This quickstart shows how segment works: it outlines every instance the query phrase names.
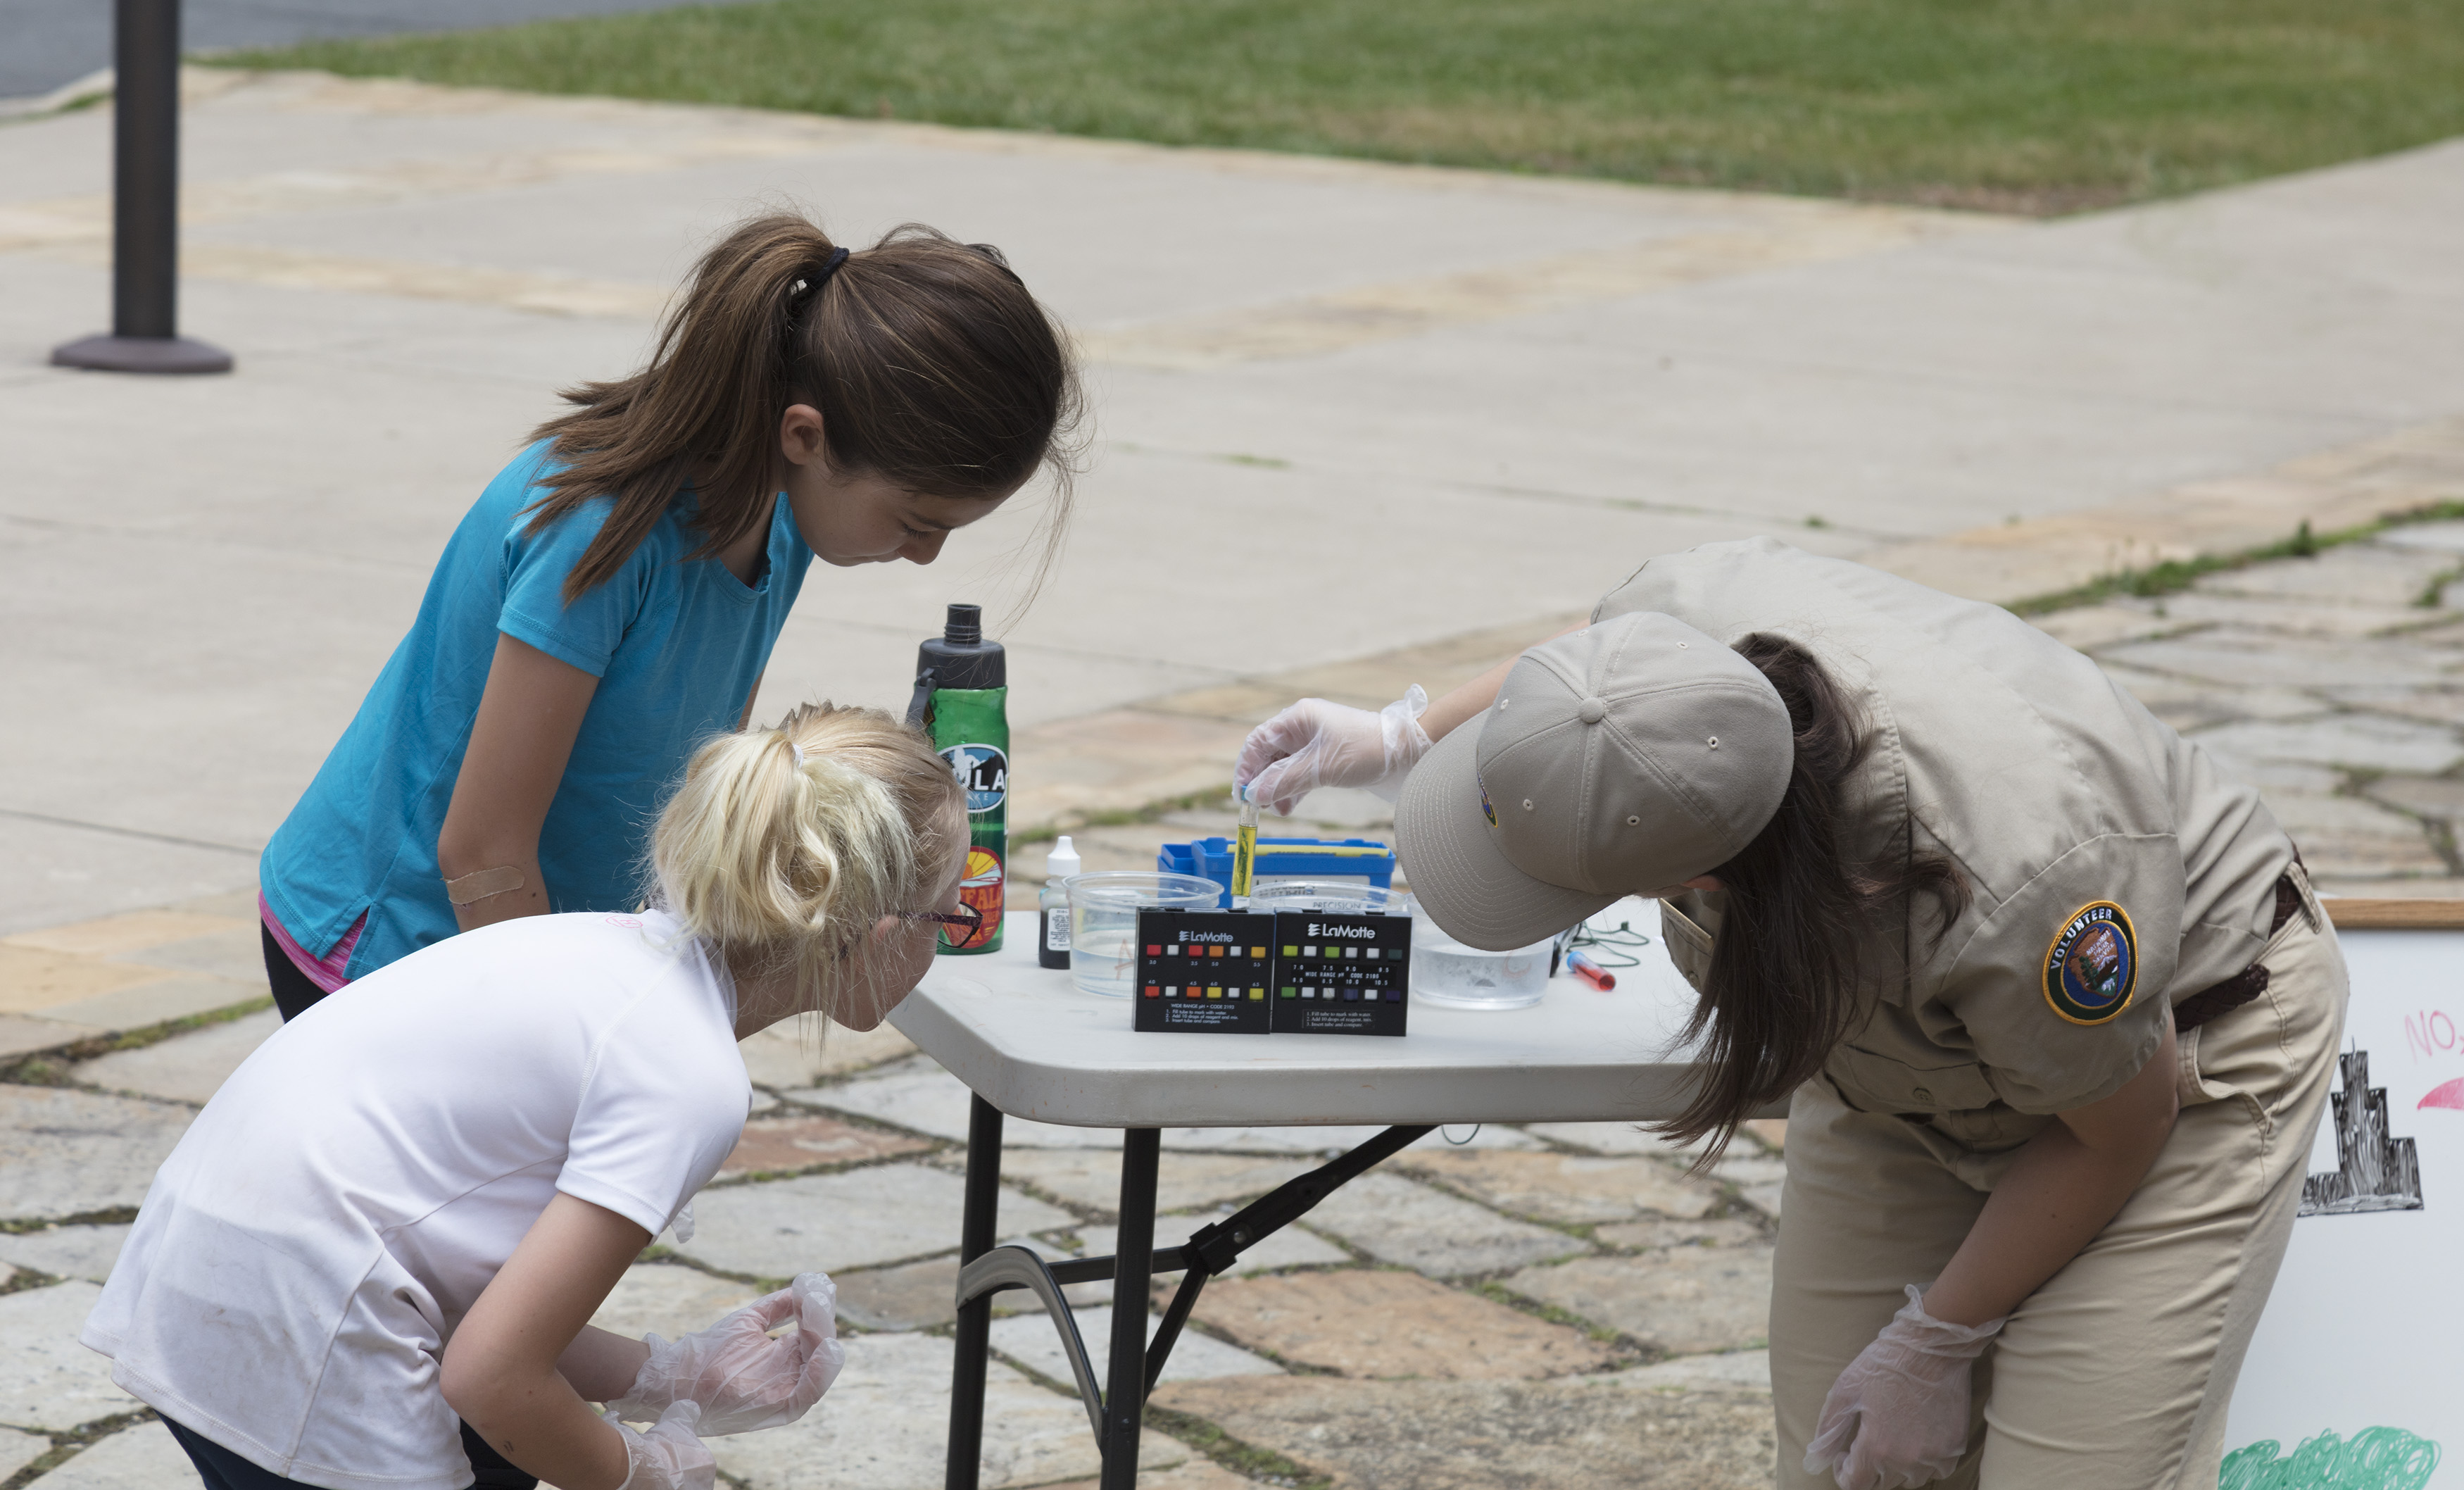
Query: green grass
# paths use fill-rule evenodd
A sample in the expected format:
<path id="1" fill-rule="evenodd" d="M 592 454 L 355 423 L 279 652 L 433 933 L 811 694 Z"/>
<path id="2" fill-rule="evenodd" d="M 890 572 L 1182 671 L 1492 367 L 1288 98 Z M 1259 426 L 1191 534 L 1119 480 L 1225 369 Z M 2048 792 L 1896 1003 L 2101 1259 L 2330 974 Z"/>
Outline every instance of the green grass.
<path id="1" fill-rule="evenodd" d="M 2370 522 L 2322 534 L 2314 533 L 2308 520 L 2301 521 L 2293 534 L 2281 540 L 2234 551 L 2201 554 L 2186 560 L 2168 560 L 2142 568 L 2126 568 L 2109 572 L 2072 589 L 2014 601 L 2007 608 L 2021 616 L 2033 616 L 2101 602 L 2116 597 L 2158 598 L 2186 589 L 2207 575 L 2242 569 L 2257 564 L 2296 558 L 2312 558 L 2328 549 L 2369 539 L 2391 528 L 2431 522 L 2451 522 L 2464 517 L 2464 502 L 2443 500 L 2387 514 Z M 2436 609 L 2446 583 L 2464 574 L 2463 568 L 2434 576 L 2413 602 L 2424 609 Z"/>
<path id="2" fill-rule="evenodd" d="M 329 42 L 232 55 L 235 62 L 562 93 L 600 94 L 1138 139 L 2052 213 L 2159 196 L 2388 151 L 2464 131 L 2464 6 L 2451 0 L 773 0 L 424 36 Z"/>

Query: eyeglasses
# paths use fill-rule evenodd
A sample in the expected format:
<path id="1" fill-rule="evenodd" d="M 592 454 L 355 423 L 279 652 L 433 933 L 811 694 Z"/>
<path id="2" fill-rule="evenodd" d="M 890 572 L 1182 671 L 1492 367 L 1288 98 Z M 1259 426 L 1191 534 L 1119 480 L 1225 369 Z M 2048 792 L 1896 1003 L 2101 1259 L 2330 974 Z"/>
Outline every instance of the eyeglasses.
<path id="1" fill-rule="evenodd" d="M 983 914 L 974 906 L 962 906 L 957 912 L 902 912 L 896 914 L 901 921 L 933 923 L 961 928 L 965 934 L 971 936 L 981 929 L 984 922 Z"/>

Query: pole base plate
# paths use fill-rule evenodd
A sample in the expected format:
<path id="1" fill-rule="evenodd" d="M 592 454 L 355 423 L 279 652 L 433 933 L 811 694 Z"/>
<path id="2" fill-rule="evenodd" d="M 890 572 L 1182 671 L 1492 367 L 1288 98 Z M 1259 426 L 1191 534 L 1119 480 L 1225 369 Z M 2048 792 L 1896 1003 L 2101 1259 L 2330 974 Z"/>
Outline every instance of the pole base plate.
<path id="1" fill-rule="evenodd" d="M 198 374 L 230 372 L 235 365 L 231 354 L 214 345 L 188 338 L 96 335 L 55 347 L 49 360 L 55 366 L 95 370 L 150 374 Z"/>

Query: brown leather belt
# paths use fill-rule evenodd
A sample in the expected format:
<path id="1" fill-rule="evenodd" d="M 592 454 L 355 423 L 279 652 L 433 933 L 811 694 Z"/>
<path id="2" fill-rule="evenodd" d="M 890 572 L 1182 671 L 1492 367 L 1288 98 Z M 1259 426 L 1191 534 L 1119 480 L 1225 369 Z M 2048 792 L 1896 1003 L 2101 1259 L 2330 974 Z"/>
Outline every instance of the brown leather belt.
<path id="1" fill-rule="evenodd" d="M 2236 975 L 2188 997 L 2173 1007 L 2176 1033 L 2185 1033 L 2254 1000 L 2268 989 L 2271 973 L 2263 964 L 2255 963 Z M 2280 876 L 2274 888 L 2274 911 L 2269 933 L 2271 940 L 2301 907 L 2300 893 L 2288 875 Z"/>

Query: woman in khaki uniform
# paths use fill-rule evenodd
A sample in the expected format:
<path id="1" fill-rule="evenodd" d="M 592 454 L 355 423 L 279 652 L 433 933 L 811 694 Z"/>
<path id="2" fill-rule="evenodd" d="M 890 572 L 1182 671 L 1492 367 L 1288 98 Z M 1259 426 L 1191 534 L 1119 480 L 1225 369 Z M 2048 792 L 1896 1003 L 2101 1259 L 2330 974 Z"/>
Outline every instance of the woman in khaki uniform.
<path id="1" fill-rule="evenodd" d="M 1782 1099 L 1791 1118 L 1771 1332 L 1782 1486 L 2204 1487 L 2215 1484 L 2231 1388 L 2287 1241 L 2342 1027 L 2344 967 L 2291 843 L 2261 804 L 2079 656 L 2002 611 L 1761 539 L 1655 558 L 1599 604 L 1591 624 L 1528 652 L 1421 711 L 1419 691 L 1376 716 L 1308 700 L 1253 732 L 1236 775 L 1283 809 L 1318 785 L 1399 788 L 1398 846 L 1416 895 L 1449 934 L 1492 949 L 1531 944 L 1632 893 L 1660 897 L 1669 950 L 1697 990 L 1706 1075 L 1671 1136 L 1719 1135 Z"/>

